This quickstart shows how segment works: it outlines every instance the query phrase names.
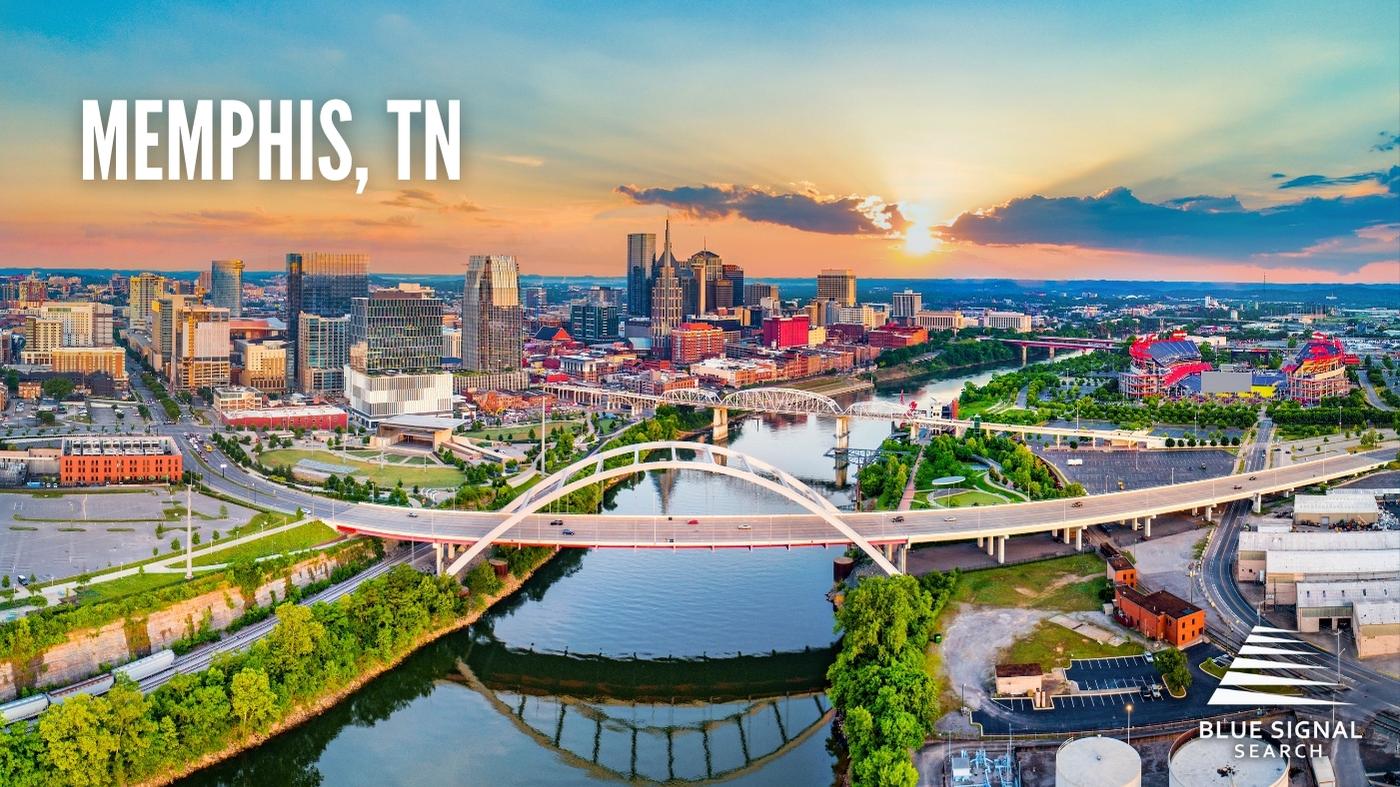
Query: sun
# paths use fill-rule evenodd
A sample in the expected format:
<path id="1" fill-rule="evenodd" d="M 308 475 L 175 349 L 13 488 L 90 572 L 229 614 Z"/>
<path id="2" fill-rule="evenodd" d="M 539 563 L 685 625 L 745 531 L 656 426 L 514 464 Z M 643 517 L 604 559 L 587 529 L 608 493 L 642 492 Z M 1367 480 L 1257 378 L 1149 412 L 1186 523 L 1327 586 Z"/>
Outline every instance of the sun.
<path id="1" fill-rule="evenodd" d="M 931 253 L 937 249 L 941 242 L 932 232 L 932 212 L 929 207 L 920 203 L 904 202 L 898 204 L 899 213 L 909 222 L 904 231 L 904 252 L 912 256 L 923 256 Z"/>

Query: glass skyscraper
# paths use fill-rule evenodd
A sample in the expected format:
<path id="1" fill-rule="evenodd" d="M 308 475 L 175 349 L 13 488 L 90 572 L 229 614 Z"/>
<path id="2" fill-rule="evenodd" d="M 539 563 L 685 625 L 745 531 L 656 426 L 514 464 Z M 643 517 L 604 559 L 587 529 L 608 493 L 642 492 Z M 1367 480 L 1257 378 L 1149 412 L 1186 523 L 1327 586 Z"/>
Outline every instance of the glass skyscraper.
<path id="1" fill-rule="evenodd" d="M 462 360 L 464 369 L 476 372 L 493 372 L 520 369 L 523 345 L 523 315 L 519 297 L 518 268 L 515 257 L 506 255 L 472 255 L 466 275 L 462 305 Z"/>
<path id="2" fill-rule="evenodd" d="M 242 317 L 242 278 L 244 263 L 241 259 L 227 259 L 225 260 L 214 260 L 211 265 L 210 292 L 210 303 L 214 306 L 228 309 L 232 318 Z"/>
<path id="3" fill-rule="evenodd" d="M 286 254 L 287 288 L 287 303 L 288 359 L 289 379 L 295 380 L 299 362 L 296 356 L 299 346 L 300 317 L 303 313 L 329 317 L 338 317 L 350 314 L 352 298 L 368 296 L 368 255 L 360 253 L 299 252 Z"/>

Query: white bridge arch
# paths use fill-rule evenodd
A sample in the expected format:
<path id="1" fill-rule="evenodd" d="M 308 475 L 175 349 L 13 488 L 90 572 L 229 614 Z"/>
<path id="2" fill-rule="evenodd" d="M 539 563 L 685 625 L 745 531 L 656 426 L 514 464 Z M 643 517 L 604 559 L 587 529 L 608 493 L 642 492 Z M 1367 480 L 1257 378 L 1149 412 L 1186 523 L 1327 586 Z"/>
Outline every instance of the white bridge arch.
<path id="1" fill-rule="evenodd" d="M 792 388 L 774 387 L 764 387 L 738 390 L 723 398 L 722 406 L 740 410 L 756 410 L 772 412 L 834 414 L 839 416 L 845 412 L 842 406 L 832 398 L 821 394 Z"/>
<path id="2" fill-rule="evenodd" d="M 843 521 L 840 510 L 813 489 L 783 470 L 724 446 L 684 441 L 653 441 L 605 450 L 579 460 L 557 471 L 517 498 L 506 510 L 510 514 L 477 541 L 448 566 L 447 573 L 454 576 L 497 540 L 529 516 L 574 492 L 600 482 L 651 470 L 668 469 L 698 470 L 739 479 L 773 492 L 821 518 L 850 542 L 861 548 L 888 574 L 899 574 L 898 570 L 882 552 Z M 605 467 L 609 459 L 631 456 L 632 462 L 612 468 Z M 696 460 L 683 460 L 678 454 L 682 451 L 696 452 Z M 648 456 L 658 451 L 664 456 L 654 459 Z"/>

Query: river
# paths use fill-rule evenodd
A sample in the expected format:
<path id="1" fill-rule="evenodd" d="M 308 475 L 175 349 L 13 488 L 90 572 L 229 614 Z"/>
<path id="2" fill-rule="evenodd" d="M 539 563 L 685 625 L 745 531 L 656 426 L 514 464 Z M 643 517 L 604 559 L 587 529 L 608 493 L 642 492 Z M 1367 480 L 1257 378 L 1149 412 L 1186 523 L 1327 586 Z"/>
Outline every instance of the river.
<path id="1" fill-rule="evenodd" d="M 326 713 L 256 749 L 184 780 L 187 785 L 303 785 L 576 784 L 600 781 L 675 781 L 753 785 L 831 784 L 837 762 L 828 750 L 829 704 L 821 692 L 834 644 L 832 607 L 824 600 L 838 548 L 739 552 L 597 550 L 564 553 L 473 626 L 428 646 Z M 655 473 L 609 496 L 611 510 L 630 513 L 781 513 L 797 509 L 737 479 L 690 471 Z M 850 507 L 852 488 L 835 485 L 831 418 L 750 417 L 733 429 L 730 447 L 779 466 L 822 491 L 839 506 Z M 912 383 L 905 399 L 948 401 L 969 380 L 980 384 L 1011 364 L 969 376 Z M 854 420 L 850 445 L 874 449 L 890 432 L 889 422 Z M 862 395 L 900 401 L 897 389 Z"/>

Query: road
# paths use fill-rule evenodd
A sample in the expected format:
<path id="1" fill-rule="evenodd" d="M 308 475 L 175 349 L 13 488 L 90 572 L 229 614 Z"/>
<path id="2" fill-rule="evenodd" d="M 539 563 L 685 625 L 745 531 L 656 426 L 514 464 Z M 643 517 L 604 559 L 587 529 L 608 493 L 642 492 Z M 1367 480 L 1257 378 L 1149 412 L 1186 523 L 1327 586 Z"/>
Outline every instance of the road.
<path id="1" fill-rule="evenodd" d="M 1395 408 L 1386 403 L 1372 384 L 1363 370 L 1358 376 L 1363 393 L 1368 403 L 1375 408 L 1385 411 L 1393 411 Z"/>

